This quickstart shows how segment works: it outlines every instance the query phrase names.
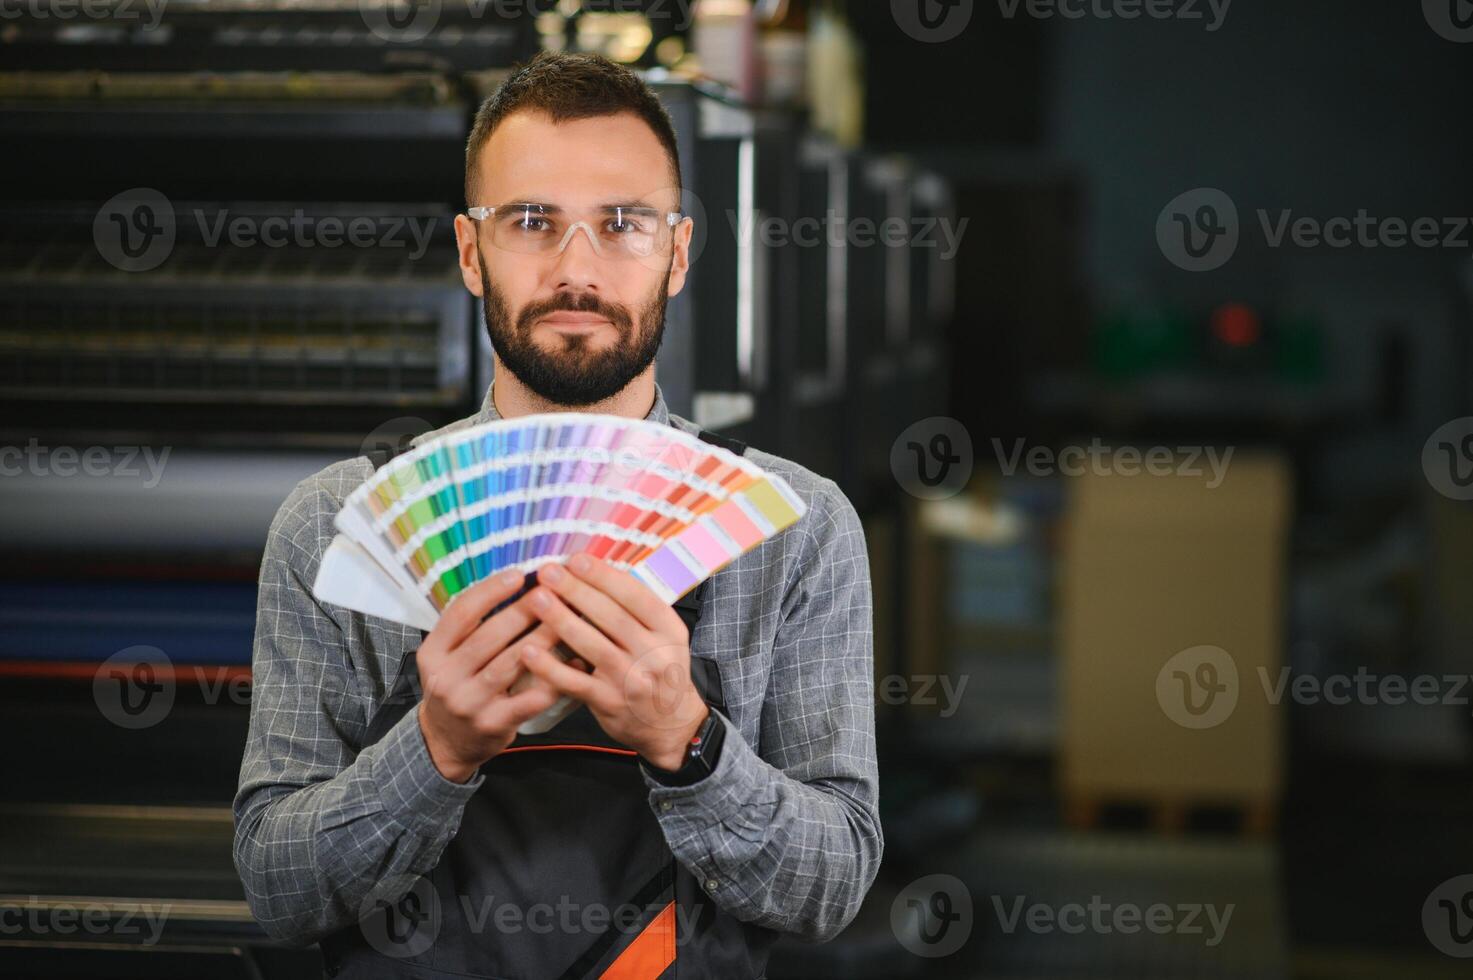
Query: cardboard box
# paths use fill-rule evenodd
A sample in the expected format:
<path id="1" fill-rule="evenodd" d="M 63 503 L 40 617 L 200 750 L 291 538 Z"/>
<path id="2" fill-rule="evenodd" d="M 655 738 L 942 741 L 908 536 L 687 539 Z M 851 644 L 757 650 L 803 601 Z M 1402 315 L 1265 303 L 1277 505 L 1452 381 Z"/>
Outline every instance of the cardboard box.
<path id="1" fill-rule="evenodd" d="M 1151 805 L 1225 805 L 1271 809 L 1281 791 L 1285 705 L 1266 697 L 1263 681 L 1277 682 L 1283 658 L 1287 536 L 1291 499 L 1289 465 L 1278 456 L 1233 454 L 1219 479 L 1205 463 L 1177 455 L 1170 475 L 1152 475 L 1136 464 L 1107 465 L 1072 480 L 1064 532 L 1060 605 L 1061 789 L 1075 807 L 1117 802 Z"/>

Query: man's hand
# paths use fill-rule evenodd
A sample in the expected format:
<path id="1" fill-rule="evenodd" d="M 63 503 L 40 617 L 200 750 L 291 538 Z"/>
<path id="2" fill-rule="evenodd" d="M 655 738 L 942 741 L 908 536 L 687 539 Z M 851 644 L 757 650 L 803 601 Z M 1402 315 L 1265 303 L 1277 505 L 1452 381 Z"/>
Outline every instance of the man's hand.
<path id="1" fill-rule="evenodd" d="M 650 764 L 669 771 L 682 767 L 688 743 L 710 712 L 691 679 L 688 630 L 677 612 L 632 575 L 582 553 L 563 566 L 548 563 L 539 572 L 539 585 L 522 600 L 570 648 L 592 667 L 591 674 L 566 665 L 550 652 L 551 641 L 536 634 L 517 644 L 523 665 L 550 686 L 585 703 L 608 735 L 639 752 Z"/>
<path id="2" fill-rule="evenodd" d="M 481 765 L 507 747 L 515 739 L 517 727 L 553 705 L 561 694 L 546 683 L 518 684 L 516 692 L 508 691 L 524 672 L 515 653 L 505 652 L 536 620 L 526 596 L 482 622 L 488 612 L 515 593 L 525 579 L 521 572 L 507 572 L 475 584 L 450 603 L 417 652 L 417 661 L 424 692 L 418 720 L 432 760 L 445 779 L 466 783 Z M 523 641 L 551 645 L 555 640 L 548 625 L 542 623 Z M 576 673 L 577 667 L 564 667 Z"/>

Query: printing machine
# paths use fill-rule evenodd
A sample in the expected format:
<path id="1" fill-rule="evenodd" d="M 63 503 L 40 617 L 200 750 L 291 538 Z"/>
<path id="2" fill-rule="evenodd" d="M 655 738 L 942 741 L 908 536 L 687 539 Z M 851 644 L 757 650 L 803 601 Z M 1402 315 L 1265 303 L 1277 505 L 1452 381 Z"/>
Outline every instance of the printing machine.
<path id="1" fill-rule="evenodd" d="M 839 482 L 846 490 L 853 488 L 843 444 L 849 311 L 848 282 L 849 256 L 843 235 L 831 236 L 830 215 L 841 224 L 847 211 L 848 158 L 834 143 L 810 133 L 799 133 L 792 144 L 790 169 L 798 179 L 785 181 L 788 213 L 806 224 L 792 227 L 794 233 L 784 244 L 774 291 L 777 348 L 782 375 L 783 413 L 788 422 L 777 452 Z M 822 244 L 810 245 L 815 235 Z"/>
<path id="2" fill-rule="evenodd" d="M 460 206 L 463 147 L 471 112 L 471 80 L 534 52 L 538 38 L 530 21 L 475 18 L 448 4 L 435 30 L 415 41 L 383 42 L 354 4 L 170 3 L 160 26 L 38 18 L 9 20 L 1 38 L 0 123 L 18 149 L 0 158 L 0 445 L 168 451 L 155 481 L 122 471 L 60 479 L 57 465 L 0 477 L 0 532 L 11 558 L 0 582 L 0 724 L 12 751 L 0 854 L 0 905 L 25 914 L 23 932 L 0 937 L 0 974 L 38 976 L 317 976 L 316 956 L 274 949 L 251 919 L 230 859 L 230 810 L 248 714 L 256 571 L 268 521 L 293 484 L 330 461 L 362 452 L 373 433 L 440 425 L 478 405 L 471 336 L 479 330 L 455 266 L 450 220 Z M 288 221 L 296 216 L 431 228 L 423 251 L 383 238 L 377 247 L 260 247 L 211 239 L 224 220 Z M 173 241 L 161 263 L 102 247 L 111 220 Z M 109 928 L 60 933 L 24 925 L 78 908 L 107 916 Z M 143 707 L 150 692 L 165 691 L 173 704 L 161 718 L 129 728 L 126 706 Z M 168 910 L 158 937 L 124 927 Z M 140 666 L 113 672 L 108 658 L 141 654 Z"/>
<path id="3" fill-rule="evenodd" d="M 865 504 L 883 501 L 894 481 L 890 468 L 890 449 L 895 439 L 909 424 L 940 412 L 946 401 L 941 351 L 951 311 L 946 296 L 950 288 L 951 263 L 943 259 L 941 250 L 924 243 L 937 234 L 927 219 L 951 218 L 944 184 L 935 176 L 921 173 L 905 158 L 863 154 L 850 161 L 847 181 L 849 214 L 855 237 L 846 250 L 849 256 L 846 290 L 850 312 L 849 341 L 845 358 L 847 439 L 846 452 L 853 468 L 853 493 Z M 904 229 L 906 240 L 922 244 L 903 247 L 885 243 L 886 229 Z"/>
<path id="4" fill-rule="evenodd" d="M 395 0 L 166 0 L 156 21 L 143 0 L 90 0 L 85 18 L 59 10 L 50 17 L 21 9 L 7 19 L 3 45 L 10 70 L 146 73 L 208 71 L 293 71 L 375 73 L 423 69 L 451 75 L 509 65 L 534 53 L 538 45 L 534 16 L 552 7 L 557 0 L 470 3 L 465 0 L 439 0 L 411 5 Z"/>
<path id="5" fill-rule="evenodd" d="M 0 35 L 0 125 L 22 151 L 0 157 L 0 447 L 146 447 L 169 454 L 156 483 L 120 472 L 63 479 L 44 470 L 0 477 L 0 533 L 11 559 L 0 580 L 0 730 L 13 748 L 0 849 L 0 907 L 64 909 L 95 898 L 114 920 L 143 908 L 172 910 L 160 942 L 145 947 L 117 935 L 0 935 L 0 971 L 37 975 L 315 976 L 315 961 L 271 948 L 249 917 L 231 864 L 229 811 L 248 713 L 256 573 L 268 520 L 296 482 L 331 461 L 474 412 L 489 380 L 490 353 L 480 314 L 456 272 L 450 221 L 461 208 L 462 149 L 475 105 L 539 42 L 529 19 L 475 18 L 449 2 L 434 30 L 414 42 L 376 40 L 354 1 L 174 3 L 147 37 L 132 26 L 18 19 Z M 832 475 L 864 507 L 880 502 L 883 481 L 856 454 L 940 388 L 903 356 L 884 380 L 873 373 L 910 341 L 938 341 L 939 306 L 908 306 L 946 291 L 912 289 L 906 251 L 779 247 L 731 234 L 735 214 L 795 219 L 934 200 L 900 177 L 873 185 L 864 159 L 808 135 L 799 116 L 746 109 L 722 92 L 655 73 L 650 78 L 675 119 L 687 180 L 703 226 L 689 288 L 672 302 L 657 375 L 674 411 Z M 211 241 L 211 232 L 233 216 L 289 221 L 297 215 L 410 223 L 434 229 L 422 255 L 409 248 L 264 248 Z M 173 234 L 167 257 L 153 267 L 100 245 L 99 221 Z M 102 706 L 163 683 L 174 705 L 157 724 L 120 728 Z M 103 669 L 110 657 L 142 647 L 158 651 L 145 668 Z"/>
<path id="6" fill-rule="evenodd" d="M 959 225 L 959 217 L 950 185 L 939 175 L 911 165 L 905 184 L 913 227 L 924 243 L 909 250 L 908 314 L 905 337 L 905 371 L 909 393 L 909 417 L 914 420 L 945 414 L 948 403 L 945 351 L 955 311 L 956 276 L 956 255 L 951 250 L 958 246 L 966 228 Z M 946 227 L 954 230 L 949 236 L 943 231 Z"/>

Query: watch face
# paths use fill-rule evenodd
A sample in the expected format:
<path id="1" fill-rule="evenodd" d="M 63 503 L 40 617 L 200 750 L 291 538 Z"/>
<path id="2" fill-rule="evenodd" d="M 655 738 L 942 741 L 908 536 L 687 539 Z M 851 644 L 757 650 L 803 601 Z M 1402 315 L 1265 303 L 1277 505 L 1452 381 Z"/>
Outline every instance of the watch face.
<path id="1" fill-rule="evenodd" d="M 712 750 L 712 735 L 719 723 L 716 713 L 712 710 L 698 732 L 700 742 L 696 753 L 704 764 Z"/>
<path id="2" fill-rule="evenodd" d="M 720 721 L 716 716 L 716 712 L 712 710 L 690 743 L 686 756 L 680 768 L 674 771 L 660 770 L 645 763 L 647 768 L 657 781 L 670 785 L 687 785 L 715 770 L 710 760 L 714 751 L 712 735 Z"/>

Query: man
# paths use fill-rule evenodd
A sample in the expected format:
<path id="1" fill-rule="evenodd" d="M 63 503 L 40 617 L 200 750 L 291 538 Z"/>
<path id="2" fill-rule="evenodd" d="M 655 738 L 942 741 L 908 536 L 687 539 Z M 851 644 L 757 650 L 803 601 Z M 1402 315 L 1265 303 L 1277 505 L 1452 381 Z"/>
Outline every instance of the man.
<path id="1" fill-rule="evenodd" d="M 309 590 L 343 499 L 372 472 L 365 458 L 337 463 L 298 485 L 272 522 L 260 577 L 251 724 L 235 806 L 235 856 L 253 912 L 273 937 L 322 943 L 329 974 L 344 977 L 760 977 L 778 933 L 828 940 L 852 919 L 875 875 L 882 851 L 873 727 L 871 590 L 862 530 L 852 507 L 833 483 L 775 455 L 749 450 L 755 463 L 784 477 L 809 507 L 802 520 L 728 565 L 701 586 L 698 608 L 672 609 L 629 574 L 587 557 L 540 570 L 535 588 L 515 600 L 521 576 L 483 581 L 459 596 L 429 634 L 316 601 Z M 599 57 L 544 54 L 514 74 L 478 112 L 467 146 L 467 213 L 455 221 L 465 287 L 482 299 L 495 356 L 494 379 L 480 412 L 440 431 L 543 411 L 596 411 L 700 431 L 668 410 L 653 376 L 667 299 L 685 287 L 692 223 L 678 214 L 681 172 L 670 118 L 638 76 Z M 517 728 L 567 695 L 583 706 L 544 736 L 518 736 Z"/>

